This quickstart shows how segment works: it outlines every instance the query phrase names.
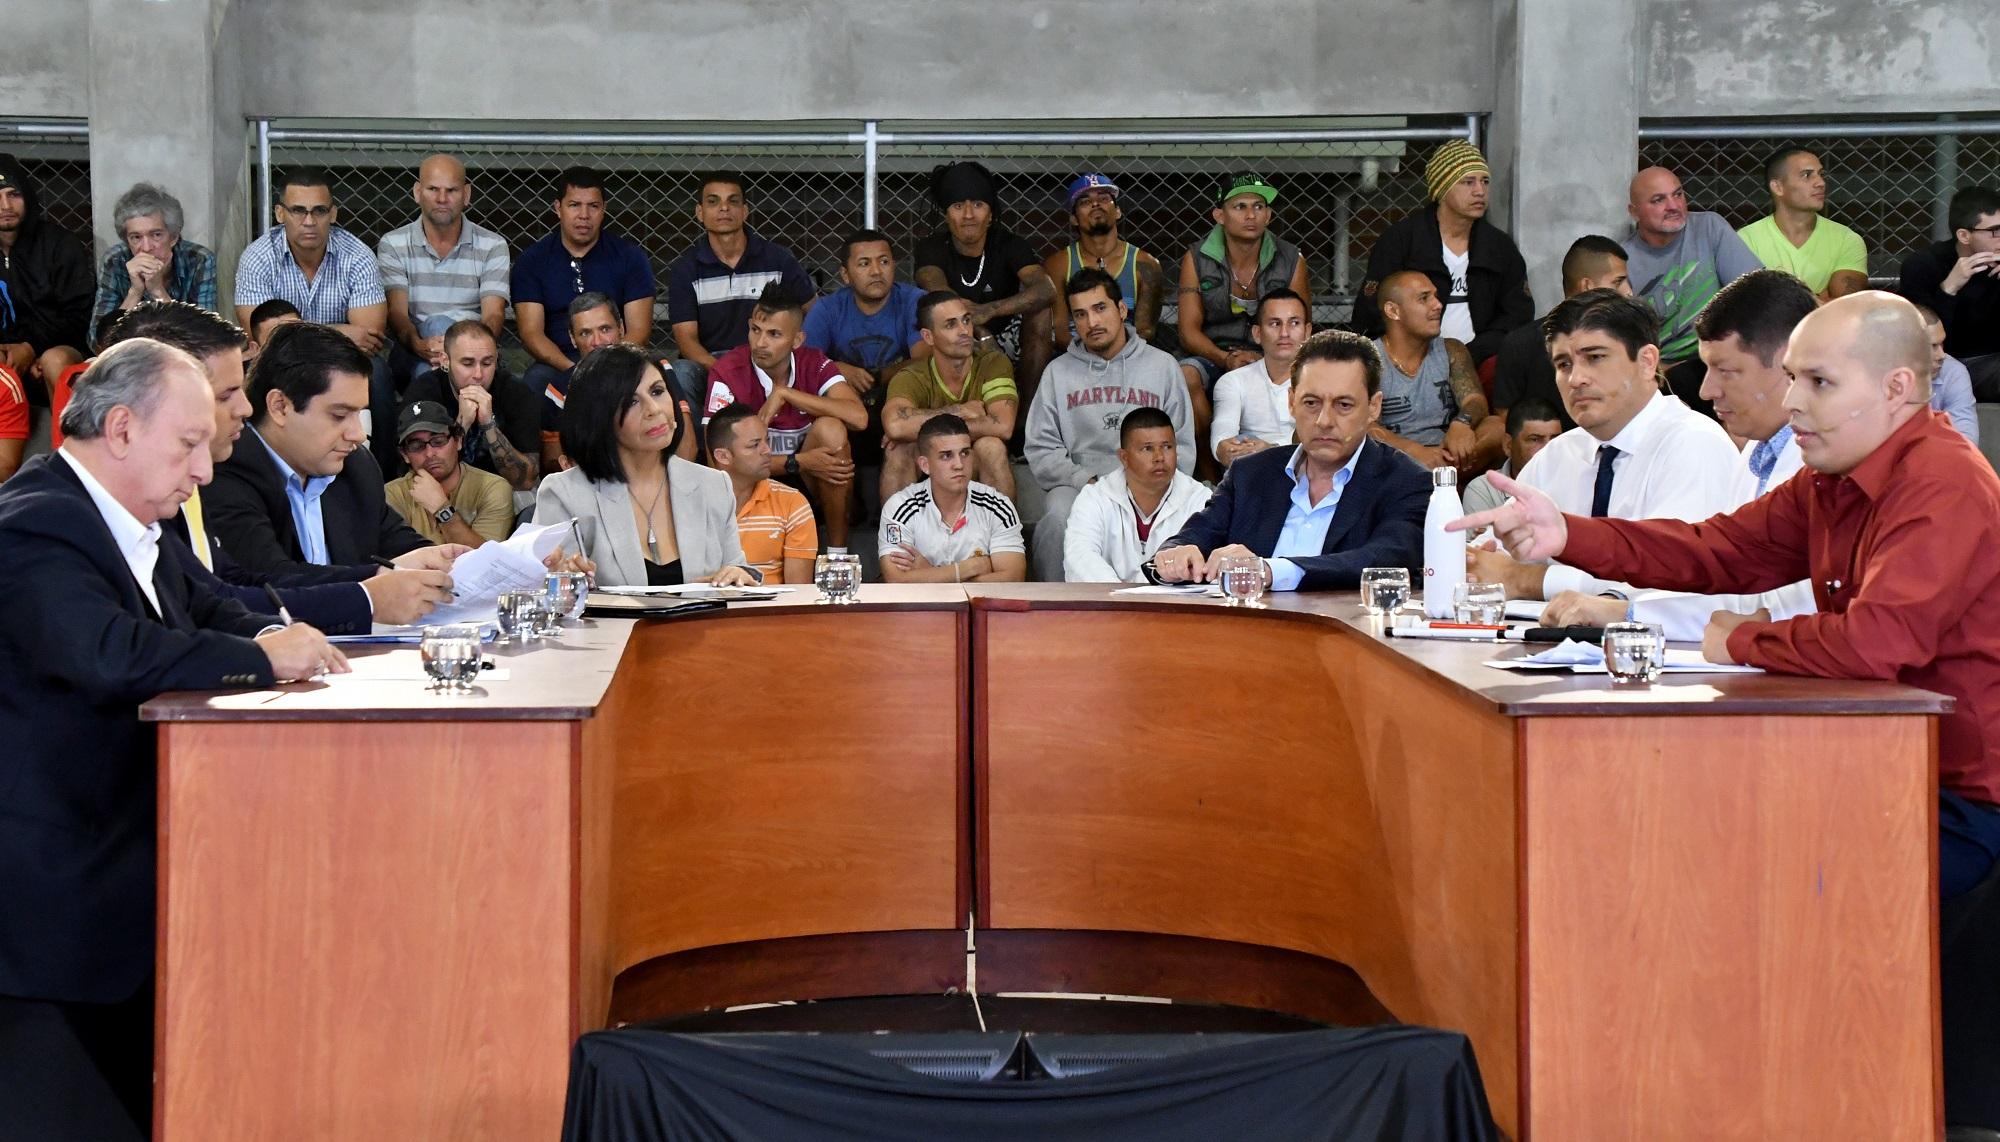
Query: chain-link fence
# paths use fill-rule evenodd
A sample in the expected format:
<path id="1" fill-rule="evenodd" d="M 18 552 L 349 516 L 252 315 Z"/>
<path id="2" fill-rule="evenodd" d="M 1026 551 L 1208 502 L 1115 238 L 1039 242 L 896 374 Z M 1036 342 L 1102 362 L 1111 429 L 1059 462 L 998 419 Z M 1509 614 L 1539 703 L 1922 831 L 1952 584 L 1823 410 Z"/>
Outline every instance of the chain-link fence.
<path id="1" fill-rule="evenodd" d="M 1896 124 L 1749 124 L 1687 128 L 1666 124 L 1641 129 L 1641 165 L 1658 164 L 1676 170 L 1686 188 L 1692 208 L 1715 211 L 1739 228 L 1772 211 L 1764 173 L 1768 160 L 1782 148 L 1800 146 L 1815 152 L 1824 168 L 1827 185 L 1825 216 L 1855 229 L 1868 244 L 1870 278 L 1893 282 L 1906 254 L 1948 234 L 1946 206 L 1956 188 L 1977 185 L 2000 188 L 2000 138 L 1993 125 L 1940 122 Z"/>
<path id="2" fill-rule="evenodd" d="M 69 230 L 90 247 L 93 239 L 87 127 L 80 121 L 48 121 L 0 120 L 0 151 L 17 157 L 37 187 L 46 219 Z"/>
<path id="3" fill-rule="evenodd" d="M 1422 165 L 1439 141 L 1471 130 L 1467 117 L 1347 121 L 1148 125 L 1139 130 L 1108 123 L 1060 136 L 1045 130 L 1010 133 L 1006 124 L 982 124 L 978 136 L 952 136 L 944 124 L 882 124 L 872 187 L 876 227 L 892 237 L 908 278 L 914 244 L 941 224 L 929 191 L 931 168 L 960 158 L 983 161 L 1000 177 L 1004 223 L 1041 251 L 1053 251 L 1075 239 L 1063 199 L 1068 182 L 1082 171 L 1102 171 L 1121 186 L 1122 236 L 1157 256 L 1172 274 L 1182 253 L 1206 233 L 1217 184 L 1232 172 L 1255 171 L 1280 188 L 1274 230 L 1306 250 L 1320 320 L 1345 318 L 1368 250 L 1385 226 L 1424 204 Z M 680 132 L 670 138 L 562 132 L 406 132 L 277 126 L 269 129 L 271 169 L 307 162 L 333 171 L 342 224 L 370 243 L 416 216 L 410 190 L 421 157 L 445 149 L 464 159 L 475 183 L 474 219 L 505 236 L 516 251 L 551 231 L 554 175 L 569 164 L 587 164 L 610 172 L 608 225 L 647 248 L 663 283 L 670 265 L 701 236 L 692 210 L 701 172 L 723 168 L 746 176 L 754 229 L 798 254 L 826 291 L 838 287 L 838 250 L 844 235 L 861 225 L 871 186 L 857 124 L 788 124 L 772 131 Z M 656 323 L 656 343 L 667 341 L 663 321 Z M 1028 141 L 975 142 L 997 137 Z"/>

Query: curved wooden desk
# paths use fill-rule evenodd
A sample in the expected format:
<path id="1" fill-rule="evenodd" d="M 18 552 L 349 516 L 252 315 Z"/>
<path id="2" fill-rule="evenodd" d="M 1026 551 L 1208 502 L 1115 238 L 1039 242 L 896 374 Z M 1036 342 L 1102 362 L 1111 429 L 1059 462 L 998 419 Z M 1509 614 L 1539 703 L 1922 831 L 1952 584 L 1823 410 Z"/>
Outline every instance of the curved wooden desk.
<path id="1" fill-rule="evenodd" d="M 411 681 L 355 681 L 244 694 L 168 696 L 145 707 L 162 728 L 159 1138 L 547 1138 L 557 1132 L 570 1042 L 605 1023 L 756 1000 L 941 991 L 964 984 L 965 922 L 976 913 L 980 989 L 1121 992 L 1242 1003 L 1356 1022 L 1393 1018 L 1463 1029 L 1473 1038 L 1496 1113 L 1509 1132 L 1542 1138 L 1827 1136 L 1888 1137 L 1935 1133 L 1934 695 L 1887 685 L 1716 675 L 1615 694 L 1602 679 L 1511 675 L 1481 666 L 1492 647 L 1383 641 L 1347 597 L 1287 597 L 1253 614 L 1182 598 L 1111 596 L 1104 588 L 1024 585 L 998 589 L 868 587 L 854 608 L 777 602 L 651 625 L 606 621 L 503 663 L 511 673 L 471 698 L 440 699 Z"/>

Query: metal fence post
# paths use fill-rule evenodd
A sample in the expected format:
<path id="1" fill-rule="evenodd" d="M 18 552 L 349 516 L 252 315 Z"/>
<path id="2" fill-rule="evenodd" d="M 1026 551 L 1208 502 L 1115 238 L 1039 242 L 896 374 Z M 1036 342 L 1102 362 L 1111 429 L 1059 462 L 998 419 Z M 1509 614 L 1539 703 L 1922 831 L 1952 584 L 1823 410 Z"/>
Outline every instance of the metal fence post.
<path id="1" fill-rule="evenodd" d="M 1937 141 L 1934 162 L 1934 183 L 1935 205 L 1933 214 L 1932 239 L 1940 241 L 1953 236 L 1949 215 L 1950 201 L 1955 192 L 1959 177 L 1959 136 L 1955 134 L 1941 134 Z M 1944 116 L 1948 121 L 1952 116 Z"/>
<path id="2" fill-rule="evenodd" d="M 259 221 L 268 216 L 273 202 L 271 157 L 270 120 L 261 118 L 255 121 L 259 164 L 257 187 L 259 198 L 250 212 L 250 232 L 253 237 L 264 232 L 270 223 Z"/>
<path id="3" fill-rule="evenodd" d="M 877 221 L 878 185 L 878 120 L 865 120 L 862 138 L 864 153 L 864 176 L 863 229 L 875 229 Z"/>

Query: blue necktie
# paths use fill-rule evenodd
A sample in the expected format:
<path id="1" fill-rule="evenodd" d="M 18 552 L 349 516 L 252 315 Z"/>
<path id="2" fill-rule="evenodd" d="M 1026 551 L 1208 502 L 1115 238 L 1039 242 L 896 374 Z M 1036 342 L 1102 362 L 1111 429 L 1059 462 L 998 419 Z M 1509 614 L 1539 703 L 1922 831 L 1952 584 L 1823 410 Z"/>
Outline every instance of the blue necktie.
<path id="1" fill-rule="evenodd" d="M 1614 477 L 1614 461 L 1620 450 L 1607 444 L 1599 447 L 1592 505 L 1590 515 L 1594 518 L 1604 517 L 1607 513 Z"/>
<path id="2" fill-rule="evenodd" d="M 1760 496 L 1765 493 L 1769 479 L 1773 472 L 1781 447 L 1775 437 L 1760 441 L 1754 446 L 1748 459 L 1748 466 L 1757 480 L 1757 491 Z"/>

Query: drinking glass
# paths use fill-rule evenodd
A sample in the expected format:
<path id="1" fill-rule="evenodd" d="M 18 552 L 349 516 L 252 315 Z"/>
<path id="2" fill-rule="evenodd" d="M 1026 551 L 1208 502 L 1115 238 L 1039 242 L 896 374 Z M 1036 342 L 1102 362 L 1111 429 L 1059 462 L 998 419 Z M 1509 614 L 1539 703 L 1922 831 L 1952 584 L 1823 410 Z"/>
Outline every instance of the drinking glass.
<path id="1" fill-rule="evenodd" d="M 559 572 L 549 572 L 545 577 L 543 594 L 548 613 L 545 633 L 558 636 L 564 620 L 577 620 L 581 618 L 588 594 L 588 576 L 581 572 Z"/>
<path id="2" fill-rule="evenodd" d="M 1456 585 L 1454 589 L 1454 608 L 1456 622 L 1486 625 L 1500 625 L 1505 623 L 1505 592 L 1503 584 L 1467 582 Z"/>
<path id="3" fill-rule="evenodd" d="M 829 553 L 818 556 L 815 563 L 814 583 L 819 592 L 817 602 L 825 604 L 851 604 L 858 594 L 861 577 L 860 557 L 851 553 Z"/>
<path id="4" fill-rule="evenodd" d="M 1257 607 L 1266 589 L 1264 562 L 1257 556 L 1233 555 L 1222 560 L 1218 568 L 1218 579 L 1228 606 Z"/>
<path id="5" fill-rule="evenodd" d="M 420 645 L 420 653 L 426 674 L 432 679 L 431 690 L 457 691 L 470 690 L 479 673 L 483 658 L 480 627 L 469 623 L 443 626 L 425 627 Z"/>
<path id="6" fill-rule="evenodd" d="M 497 598 L 498 624 L 502 635 L 512 641 L 524 644 L 540 636 L 544 622 L 544 597 L 540 592 L 520 590 L 501 593 Z"/>
<path id="7" fill-rule="evenodd" d="M 1666 649 L 1663 628 L 1656 624 L 1632 622 L 1606 624 L 1602 644 L 1606 668 L 1614 683 L 1620 685 L 1645 685 L 1657 680 L 1664 664 Z"/>
<path id="8" fill-rule="evenodd" d="M 1408 603 L 1412 590 L 1409 569 L 1402 567 L 1371 567 L 1363 570 L 1360 581 L 1362 603 L 1369 614 L 1383 617 L 1392 616 Z"/>

